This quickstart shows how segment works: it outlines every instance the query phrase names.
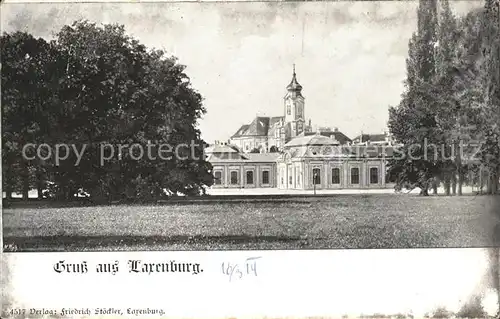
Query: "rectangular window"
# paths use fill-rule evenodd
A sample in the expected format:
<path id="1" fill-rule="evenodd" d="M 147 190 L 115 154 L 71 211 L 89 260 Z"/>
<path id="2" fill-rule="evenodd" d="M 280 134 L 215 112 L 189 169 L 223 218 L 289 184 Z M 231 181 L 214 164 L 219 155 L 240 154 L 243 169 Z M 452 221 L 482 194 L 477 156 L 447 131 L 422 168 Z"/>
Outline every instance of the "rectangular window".
<path id="1" fill-rule="evenodd" d="M 332 184 L 340 184 L 340 169 L 338 168 L 332 168 Z"/>
<path id="2" fill-rule="evenodd" d="M 318 168 L 314 168 L 312 172 L 313 174 L 313 184 L 317 185 L 320 184 L 321 184 L 321 182 L 320 169 Z"/>
<path id="3" fill-rule="evenodd" d="M 236 171 L 231 171 L 230 176 L 230 183 L 233 185 L 238 184 L 238 172 Z"/>
<path id="4" fill-rule="evenodd" d="M 378 184 L 378 168 L 374 167 L 370 168 L 370 184 Z"/>
<path id="5" fill-rule="evenodd" d="M 214 176 L 214 181 L 215 185 L 221 185 L 222 183 L 222 172 L 220 171 L 215 171 Z"/>
<path id="6" fill-rule="evenodd" d="M 262 174 L 262 184 L 269 184 L 269 171 L 263 171 Z"/>
<path id="7" fill-rule="evenodd" d="M 246 174 L 246 184 L 250 184 L 250 185 L 254 183 L 253 179 L 254 179 L 253 171 L 247 171 Z"/>
<path id="8" fill-rule="evenodd" d="M 351 184 L 359 184 L 360 179 L 359 172 L 359 168 L 351 168 Z"/>

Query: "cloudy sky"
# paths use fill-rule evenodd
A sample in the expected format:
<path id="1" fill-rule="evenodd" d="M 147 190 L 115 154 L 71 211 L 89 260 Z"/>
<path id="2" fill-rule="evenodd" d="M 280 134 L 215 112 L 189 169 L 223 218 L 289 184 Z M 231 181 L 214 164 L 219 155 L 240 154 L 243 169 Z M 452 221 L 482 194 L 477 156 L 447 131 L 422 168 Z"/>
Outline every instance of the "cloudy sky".
<path id="1" fill-rule="evenodd" d="M 79 19 L 85 19 L 99 23 L 117 23 L 125 25 L 126 31 L 150 47 L 161 48 L 179 58 L 179 62 L 185 65 L 194 87 L 204 96 L 207 113 L 200 124 L 204 140 L 211 142 L 216 139 L 226 139 L 242 125 L 250 122 L 257 115 L 277 116 L 284 114 L 283 97 L 295 63 L 299 83 L 304 87 L 303 92 L 306 99 L 305 115 L 315 125 L 337 127 L 351 138 L 362 132 L 381 132 L 385 130 L 388 117 L 388 106 L 398 104 L 403 87 L 408 40 L 416 26 L 416 2 L 353 2 L 342 1 L 338 2 L 292 2 L 220 3 L 95 3 L 65 4 L 59 3 L 3 4 L 1 12 L 1 30 L 8 32 L 18 30 L 27 31 L 37 36 L 49 38 L 64 25 Z M 461 15 L 480 5 L 480 1 L 459 1 L 452 4 L 454 11 Z"/>

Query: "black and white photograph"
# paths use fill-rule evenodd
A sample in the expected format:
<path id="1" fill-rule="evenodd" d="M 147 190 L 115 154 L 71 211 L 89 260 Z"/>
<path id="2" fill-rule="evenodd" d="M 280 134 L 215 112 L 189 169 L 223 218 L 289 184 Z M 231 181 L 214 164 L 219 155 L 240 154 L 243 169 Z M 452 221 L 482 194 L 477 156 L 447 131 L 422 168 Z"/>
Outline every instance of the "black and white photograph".
<path id="1" fill-rule="evenodd" d="M 487 247 L 498 245 L 500 232 L 499 194 L 500 66 L 498 1 L 419 1 L 187 3 L 16 3 L 2 5 L 2 126 L 3 250 L 9 252 L 152 250 L 199 250 Z"/>
<path id="2" fill-rule="evenodd" d="M 410 1 L 96 1 L 48 2 L 6 1 L 0 7 L 2 184 L 1 253 L 2 316 L 7 318 L 142 317 L 279 318 L 500 318 L 500 0 L 414 0 Z M 201 312 L 187 312 L 197 303 Z"/>

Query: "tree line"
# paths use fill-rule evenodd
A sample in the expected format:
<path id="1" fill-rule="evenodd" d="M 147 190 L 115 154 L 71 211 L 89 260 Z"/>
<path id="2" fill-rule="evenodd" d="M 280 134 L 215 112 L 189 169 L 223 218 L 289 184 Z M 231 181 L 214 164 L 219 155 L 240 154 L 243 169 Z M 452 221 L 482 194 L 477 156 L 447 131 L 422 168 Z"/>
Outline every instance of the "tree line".
<path id="1" fill-rule="evenodd" d="M 421 195 L 428 195 L 431 189 L 436 193 L 438 186 L 442 184 L 447 195 L 454 194 L 462 195 L 463 184 L 477 185 L 487 193 L 494 194 L 499 191 L 500 163 L 500 6 L 498 0 L 486 0 L 483 7 L 473 10 L 463 17 L 456 16 L 452 11 L 448 0 L 420 0 L 417 12 L 418 19 L 417 28 L 410 39 L 406 69 L 405 89 L 399 104 L 389 108 L 389 129 L 395 140 L 400 143 L 406 156 L 391 160 L 389 164 L 389 174 L 397 183 L 398 187 L 421 188 Z"/>
<path id="2" fill-rule="evenodd" d="M 203 158 L 203 142 L 198 127 L 198 121 L 205 112 L 202 96 L 191 87 L 190 80 L 175 57 L 167 57 L 165 51 L 150 49 L 125 33 L 124 27 L 119 25 L 98 25 L 84 21 L 78 21 L 70 25 L 66 25 L 49 41 L 24 32 L 5 33 L 0 37 L 2 64 L 1 82 L 2 124 L 2 159 L 3 189 L 9 199 L 13 193 L 19 193 L 27 200 L 30 189 L 37 189 L 39 198 L 54 198 L 65 201 L 73 199 L 79 194 L 84 194 L 97 201 L 110 201 L 131 198 L 149 200 L 172 194 L 198 194 L 213 183 L 210 164 Z M 138 143 L 143 145 L 150 142 L 174 146 L 182 143 L 199 145 L 193 149 L 197 156 L 187 152 L 182 160 L 174 156 L 168 160 L 144 158 L 116 157 L 100 165 L 100 148 L 104 142 L 113 145 Z M 23 156 L 23 147 L 28 143 L 54 145 L 60 144 L 86 146 L 86 151 L 75 166 L 76 154 L 70 152 L 66 158 L 57 162 L 43 151 L 37 155 L 34 149 L 27 150 L 29 156 Z"/>

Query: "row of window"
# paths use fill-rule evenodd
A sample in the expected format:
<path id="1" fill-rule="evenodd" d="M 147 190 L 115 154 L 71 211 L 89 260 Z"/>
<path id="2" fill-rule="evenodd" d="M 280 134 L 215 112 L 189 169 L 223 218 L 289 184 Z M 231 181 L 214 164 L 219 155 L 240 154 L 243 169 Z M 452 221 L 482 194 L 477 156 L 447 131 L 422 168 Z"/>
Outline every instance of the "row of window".
<path id="1" fill-rule="evenodd" d="M 230 171 L 230 184 L 233 185 L 238 185 L 239 183 L 239 172 L 237 171 Z M 249 185 L 253 185 L 254 183 L 254 170 L 250 170 L 246 172 L 246 184 Z M 222 183 L 222 172 L 220 171 L 215 171 L 214 174 L 214 181 L 215 185 L 221 185 Z M 268 170 L 264 170 L 263 172 L 262 170 L 262 184 L 267 185 L 265 184 L 269 184 L 270 178 L 270 174 Z"/>
<path id="2" fill-rule="evenodd" d="M 360 184 L 360 172 L 359 168 L 353 167 L 350 172 L 350 184 Z M 371 184 L 379 184 L 379 175 L 377 167 L 373 167 L 368 171 L 370 171 L 369 178 Z M 340 168 L 332 168 L 331 175 L 331 184 L 340 184 Z M 318 168 L 313 168 L 313 184 L 321 184 L 321 170 Z"/>

